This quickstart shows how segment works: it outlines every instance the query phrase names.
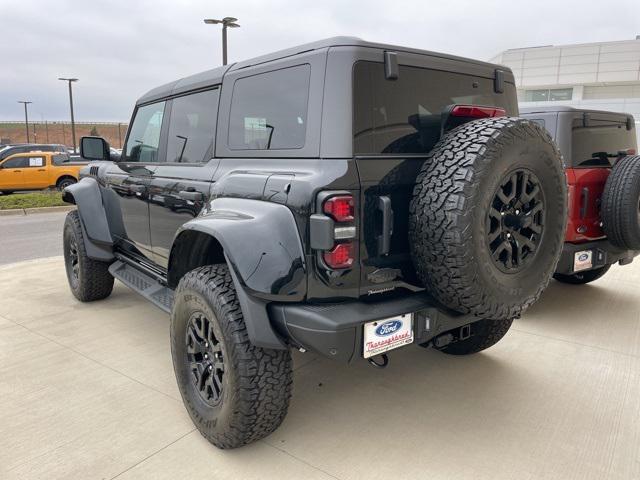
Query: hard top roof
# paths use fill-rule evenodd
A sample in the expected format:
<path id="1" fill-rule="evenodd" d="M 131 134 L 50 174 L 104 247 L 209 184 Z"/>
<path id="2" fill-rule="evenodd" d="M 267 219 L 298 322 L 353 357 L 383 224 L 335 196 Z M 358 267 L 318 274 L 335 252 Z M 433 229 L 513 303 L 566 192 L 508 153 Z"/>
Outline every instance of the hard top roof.
<path id="1" fill-rule="evenodd" d="M 624 112 L 617 112 L 584 108 L 579 108 L 568 106 L 539 106 L 534 107 L 520 107 L 520 114 L 526 115 L 542 113 L 572 112 L 583 113 L 589 113 L 613 115 L 619 115 L 627 117 L 633 117 L 632 115 Z"/>
<path id="2" fill-rule="evenodd" d="M 311 51 L 332 47 L 345 46 L 353 46 L 419 54 L 462 61 L 478 65 L 499 67 L 489 63 L 442 53 L 393 45 L 365 41 L 357 37 L 337 36 L 293 47 L 239 62 L 209 70 L 174 81 L 150 90 L 137 101 L 138 104 L 150 102 L 167 96 L 174 95 L 204 87 L 221 83 L 224 75 L 227 71 L 233 71 Z"/>

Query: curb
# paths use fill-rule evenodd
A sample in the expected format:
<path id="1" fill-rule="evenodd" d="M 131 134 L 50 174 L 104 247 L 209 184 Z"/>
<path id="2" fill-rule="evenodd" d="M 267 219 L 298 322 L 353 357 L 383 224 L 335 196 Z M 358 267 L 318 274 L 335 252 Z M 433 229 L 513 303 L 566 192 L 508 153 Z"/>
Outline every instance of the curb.
<path id="1" fill-rule="evenodd" d="M 73 210 L 77 207 L 74 204 L 69 206 L 40 207 L 21 209 L 16 209 L 0 210 L 0 216 L 10 216 L 27 215 L 45 213 L 60 212 L 64 212 Z"/>

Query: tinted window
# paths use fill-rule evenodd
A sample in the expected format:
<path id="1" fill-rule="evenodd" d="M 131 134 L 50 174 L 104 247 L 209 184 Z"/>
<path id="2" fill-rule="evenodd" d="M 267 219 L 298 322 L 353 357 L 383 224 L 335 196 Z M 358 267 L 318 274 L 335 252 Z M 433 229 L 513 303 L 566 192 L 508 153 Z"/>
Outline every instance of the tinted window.
<path id="1" fill-rule="evenodd" d="M 589 120 L 588 126 L 584 126 L 584 122 L 581 118 L 573 121 L 572 148 L 571 163 L 576 167 L 602 166 L 609 167 L 620 155 L 625 155 L 627 150 L 637 150 L 635 129 L 627 130 L 626 121 L 622 122 L 593 119 Z"/>
<path id="2" fill-rule="evenodd" d="M 310 65 L 303 65 L 239 79 L 235 82 L 232 99 L 228 142 L 231 149 L 249 149 L 254 150 L 277 149 L 293 149 L 302 148 L 305 142 L 310 72 Z"/>
<path id="3" fill-rule="evenodd" d="M 3 168 L 24 168 L 28 166 L 29 164 L 29 158 L 27 157 L 19 157 L 15 158 L 12 158 L 7 160 L 2 164 Z"/>
<path id="4" fill-rule="evenodd" d="M 125 154 L 126 161 L 133 162 L 156 162 L 157 160 L 165 102 L 159 102 L 138 108 L 128 136 Z"/>
<path id="5" fill-rule="evenodd" d="M 167 162 L 197 163 L 207 161 L 211 158 L 213 149 L 213 140 L 215 131 L 219 90 L 217 89 L 193 94 L 173 99 L 169 127 L 167 151 Z"/>
<path id="6" fill-rule="evenodd" d="M 70 156 L 67 154 L 57 154 L 52 156 L 52 161 L 54 165 L 60 165 L 66 162 L 70 162 Z"/>
<path id="7" fill-rule="evenodd" d="M 441 113 L 446 107 L 456 104 L 468 104 L 503 107 L 509 115 L 517 112 L 515 87 L 505 83 L 505 94 L 494 93 L 494 80 L 453 73 L 405 66 L 399 66 L 399 78 L 395 80 L 385 80 L 383 63 L 357 62 L 354 68 L 354 154 L 390 153 L 426 153 L 432 148 L 440 137 L 441 127 Z"/>

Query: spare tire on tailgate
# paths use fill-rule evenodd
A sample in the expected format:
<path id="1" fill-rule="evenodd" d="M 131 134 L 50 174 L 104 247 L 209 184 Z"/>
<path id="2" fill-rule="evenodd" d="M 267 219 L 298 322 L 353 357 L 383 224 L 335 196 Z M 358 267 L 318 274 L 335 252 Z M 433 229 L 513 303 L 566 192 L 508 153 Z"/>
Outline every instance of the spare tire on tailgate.
<path id="1" fill-rule="evenodd" d="M 446 306 L 460 312 L 497 320 L 517 317 L 539 298 L 553 274 L 562 249 L 566 222 L 566 181 L 560 153 L 545 130 L 533 122 L 517 118 L 502 117 L 477 120 L 464 124 L 445 134 L 430 153 L 418 176 L 410 209 L 409 234 L 413 260 L 419 277 L 433 296 Z"/>
<path id="2" fill-rule="evenodd" d="M 612 244 L 623 249 L 640 250 L 640 156 L 627 156 L 617 161 L 613 167 L 606 183 L 602 198 L 601 216 L 605 233 Z"/>

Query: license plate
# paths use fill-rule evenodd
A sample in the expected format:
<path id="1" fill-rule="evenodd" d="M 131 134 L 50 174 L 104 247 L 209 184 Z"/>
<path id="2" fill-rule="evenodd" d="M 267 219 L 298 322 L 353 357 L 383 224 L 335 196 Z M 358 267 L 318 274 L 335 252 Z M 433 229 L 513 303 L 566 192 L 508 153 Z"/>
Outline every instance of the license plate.
<path id="1" fill-rule="evenodd" d="M 364 358 L 368 358 L 411 343 L 414 341 L 413 331 L 413 314 L 407 314 L 389 318 L 367 323 L 364 326 L 363 354 Z"/>
<path id="2" fill-rule="evenodd" d="M 589 250 L 590 251 L 579 251 L 574 254 L 574 266 L 573 270 L 576 272 L 592 268 L 593 264 L 593 252 Z"/>

